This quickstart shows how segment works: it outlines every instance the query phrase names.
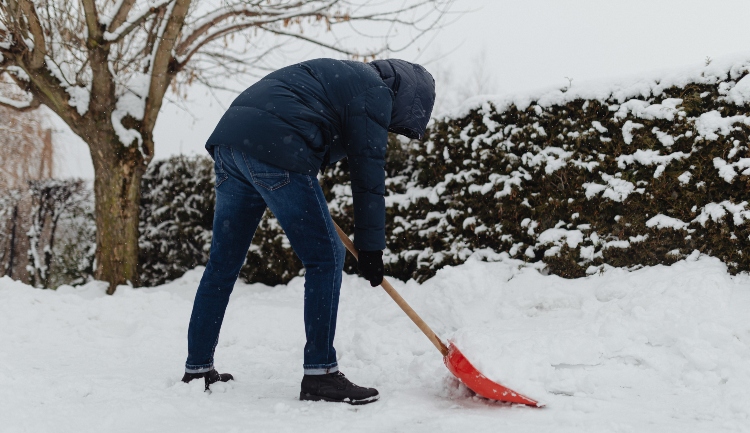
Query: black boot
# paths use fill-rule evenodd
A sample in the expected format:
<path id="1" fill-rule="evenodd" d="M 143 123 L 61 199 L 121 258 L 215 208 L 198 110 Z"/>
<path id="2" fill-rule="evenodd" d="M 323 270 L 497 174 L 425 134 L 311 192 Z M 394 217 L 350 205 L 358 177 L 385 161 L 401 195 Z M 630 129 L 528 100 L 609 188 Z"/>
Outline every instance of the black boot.
<path id="1" fill-rule="evenodd" d="M 188 383 L 194 379 L 197 379 L 203 377 L 205 382 L 205 390 L 209 390 L 210 385 L 216 382 L 228 382 L 229 380 L 233 380 L 233 376 L 227 373 L 219 374 L 215 369 L 211 369 L 211 370 L 207 372 L 197 373 L 185 373 L 181 382 Z"/>
<path id="2" fill-rule="evenodd" d="M 369 403 L 379 400 L 379 395 L 378 391 L 372 388 L 366 388 L 358 386 L 349 381 L 342 372 L 336 372 L 322 375 L 304 375 L 301 386 L 300 400 L 317 401 L 342 402 L 354 405 L 360 405 Z"/>

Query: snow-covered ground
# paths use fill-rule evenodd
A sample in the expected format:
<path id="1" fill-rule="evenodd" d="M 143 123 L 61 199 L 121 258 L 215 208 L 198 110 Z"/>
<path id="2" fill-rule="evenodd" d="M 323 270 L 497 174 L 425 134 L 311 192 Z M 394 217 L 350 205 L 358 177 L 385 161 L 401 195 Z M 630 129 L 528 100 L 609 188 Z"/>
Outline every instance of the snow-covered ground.
<path id="1" fill-rule="evenodd" d="M 119 288 L 114 296 L 105 296 L 100 282 L 52 291 L 36 290 L 4 277 L 0 281 L 0 432 L 32 432 L 428 432 L 681 432 L 750 431 L 750 276 L 730 277 L 721 261 L 696 254 L 669 267 L 659 266 L 632 271 L 613 269 L 583 279 L 565 280 L 509 260 L 492 263 L 470 261 L 458 267 L 444 269 L 424 284 L 395 284 L 402 293 L 443 338 L 453 338 L 472 362 L 491 377 L 547 404 L 543 409 L 500 404 L 472 397 L 446 370 L 438 353 L 384 292 L 351 275 L 344 278 L 336 343 L 342 369 L 354 382 L 379 388 L 382 401 L 363 407 L 298 401 L 303 341 L 302 308 L 303 280 L 299 277 L 286 286 L 236 285 L 217 351 L 217 369 L 235 374 L 236 382 L 214 385 L 212 393 L 203 393 L 201 383 L 186 385 L 180 382 L 186 349 L 186 332 L 192 301 L 202 269 L 193 270 L 177 281 L 150 289 Z"/>

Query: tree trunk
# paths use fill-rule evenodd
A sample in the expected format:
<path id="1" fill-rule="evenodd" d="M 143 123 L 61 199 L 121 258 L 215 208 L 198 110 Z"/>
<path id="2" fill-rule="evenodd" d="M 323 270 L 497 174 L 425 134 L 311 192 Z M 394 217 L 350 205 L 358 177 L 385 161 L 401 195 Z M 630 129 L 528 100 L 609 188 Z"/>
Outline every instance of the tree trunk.
<path id="1" fill-rule="evenodd" d="M 6 274 L 8 277 L 13 278 L 13 269 L 15 265 L 16 238 L 17 225 L 19 221 L 18 214 L 18 210 L 19 204 L 15 203 L 13 210 L 12 221 L 11 235 L 9 253 L 10 255 L 8 267 Z"/>
<path id="2" fill-rule="evenodd" d="M 116 155 L 105 152 L 92 152 L 95 169 L 95 181 L 94 185 L 96 213 L 96 278 L 109 283 L 107 294 L 113 294 L 118 285 L 130 283 L 134 286 L 138 284 L 137 266 L 138 262 L 138 243 L 139 233 L 138 229 L 140 197 L 140 182 L 146 166 L 135 144 Z M 119 143 L 114 146 L 123 149 Z M 115 143 L 118 137 L 114 137 Z"/>

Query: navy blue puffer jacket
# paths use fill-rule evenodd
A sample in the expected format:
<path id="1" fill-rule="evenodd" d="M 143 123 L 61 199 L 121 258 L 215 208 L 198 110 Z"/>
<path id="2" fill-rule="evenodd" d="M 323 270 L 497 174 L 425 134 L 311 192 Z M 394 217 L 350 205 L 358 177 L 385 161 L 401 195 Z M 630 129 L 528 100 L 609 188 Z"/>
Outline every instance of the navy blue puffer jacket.
<path id="1" fill-rule="evenodd" d="M 354 205 L 355 245 L 360 250 L 381 250 L 385 248 L 385 157 L 388 131 L 421 139 L 430 117 L 435 97 L 434 79 L 423 67 L 401 60 L 380 60 L 369 63 L 328 59 L 315 59 L 286 67 L 271 73 L 239 95 L 224 115 L 205 145 L 210 154 L 214 145 L 226 145 L 236 148 L 257 159 L 290 171 L 313 175 L 326 165 L 348 156 Z"/>

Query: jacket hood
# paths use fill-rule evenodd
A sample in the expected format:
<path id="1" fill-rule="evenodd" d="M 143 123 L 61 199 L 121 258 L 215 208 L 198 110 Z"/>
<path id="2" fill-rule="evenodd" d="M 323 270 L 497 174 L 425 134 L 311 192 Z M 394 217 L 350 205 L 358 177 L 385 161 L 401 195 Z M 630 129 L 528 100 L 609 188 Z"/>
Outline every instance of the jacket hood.
<path id="1" fill-rule="evenodd" d="M 429 72 L 420 65 L 397 59 L 390 59 L 386 60 L 378 60 L 367 63 L 377 71 L 381 78 L 393 92 L 395 96 L 393 106 L 389 131 L 406 136 L 413 139 L 422 139 L 425 133 L 426 126 L 429 121 L 435 100 L 435 81 Z"/>

